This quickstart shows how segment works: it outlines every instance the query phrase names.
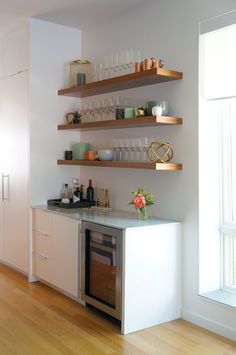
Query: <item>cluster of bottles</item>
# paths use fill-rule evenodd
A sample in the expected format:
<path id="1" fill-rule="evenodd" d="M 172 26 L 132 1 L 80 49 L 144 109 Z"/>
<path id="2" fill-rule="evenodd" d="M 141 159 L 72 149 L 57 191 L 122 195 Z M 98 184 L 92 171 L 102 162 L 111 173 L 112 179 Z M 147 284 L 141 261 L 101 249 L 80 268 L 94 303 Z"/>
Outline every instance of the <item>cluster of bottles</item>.
<path id="1" fill-rule="evenodd" d="M 73 202 L 73 203 L 85 201 L 92 202 L 94 201 L 94 189 L 92 185 L 92 181 L 90 178 L 89 183 L 89 184 L 86 190 L 86 196 L 84 196 L 84 185 L 80 184 L 79 183 L 79 178 L 75 178 L 71 181 L 73 182 L 73 186 L 71 189 L 68 184 L 64 184 L 63 188 L 60 195 L 62 204 L 63 203 L 69 203 Z"/>

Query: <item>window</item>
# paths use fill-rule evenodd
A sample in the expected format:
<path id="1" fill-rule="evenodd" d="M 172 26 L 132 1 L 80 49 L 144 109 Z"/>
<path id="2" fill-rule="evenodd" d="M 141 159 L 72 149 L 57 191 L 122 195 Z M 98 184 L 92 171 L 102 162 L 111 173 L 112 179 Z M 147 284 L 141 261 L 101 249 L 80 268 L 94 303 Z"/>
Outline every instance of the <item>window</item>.
<path id="1" fill-rule="evenodd" d="M 224 289 L 228 289 L 232 291 L 236 291 L 236 98 L 231 98 L 227 99 L 223 99 L 217 102 L 220 122 L 220 141 L 221 157 L 220 161 L 221 185 L 221 216 L 220 231 L 222 235 L 222 266 L 223 270 L 222 275 L 222 286 Z"/>
<path id="2" fill-rule="evenodd" d="M 236 25 L 232 24 L 200 35 L 200 67 L 199 86 L 200 108 L 199 131 L 199 198 L 200 242 L 199 246 L 200 256 L 200 294 L 222 289 L 236 294 L 236 71 L 235 67 L 236 59 Z M 235 23 L 236 11 L 233 18 Z"/>

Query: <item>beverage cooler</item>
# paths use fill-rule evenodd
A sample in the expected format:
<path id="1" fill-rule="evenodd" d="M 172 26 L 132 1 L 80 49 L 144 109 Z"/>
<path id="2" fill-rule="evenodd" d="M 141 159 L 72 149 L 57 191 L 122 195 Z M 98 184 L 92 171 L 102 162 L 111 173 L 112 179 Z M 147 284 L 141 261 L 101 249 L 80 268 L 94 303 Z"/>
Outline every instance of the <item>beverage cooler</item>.
<path id="1" fill-rule="evenodd" d="M 121 320 L 121 303 L 122 289 L 121 285 L 122 267 L 122 250 L 123 230 L 102 225 L 90 222 L 83 221 L 82 226 L 82 298 L 85 302 L 101 310 L 119 320 Z"/>

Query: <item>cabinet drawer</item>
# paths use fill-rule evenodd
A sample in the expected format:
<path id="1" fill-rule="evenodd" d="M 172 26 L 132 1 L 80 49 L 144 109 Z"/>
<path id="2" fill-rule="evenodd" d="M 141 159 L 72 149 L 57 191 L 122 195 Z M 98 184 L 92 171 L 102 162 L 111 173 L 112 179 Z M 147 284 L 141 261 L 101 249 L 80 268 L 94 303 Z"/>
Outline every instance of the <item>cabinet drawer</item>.
<path id="1" fill-rule="evenodd" d="M 51 235 L 53 231 L 52 220 L 52 213 L 39 209 L 34 209 L 33 212 L 33 231 L 36 231 L 43 234 L 49 234 Z"/>
<path id="2" fill-rule="evenodd" d="M 34 231 L 33 234 L 33 252 L 38 252 L 46 255 L 47 256 L 52 255 L 53 245 L 53 236 L 47 233 L 37 232 L 39 231 Z"/>
<path id="3" fill-rule="evenodd" d="M 52 259 L 46 255 L 40 252 L 33 252 L 33 264 L 34 274 L 41 279 L 50 283 L 54 282 L 53 281 L 52 266 Z"/>

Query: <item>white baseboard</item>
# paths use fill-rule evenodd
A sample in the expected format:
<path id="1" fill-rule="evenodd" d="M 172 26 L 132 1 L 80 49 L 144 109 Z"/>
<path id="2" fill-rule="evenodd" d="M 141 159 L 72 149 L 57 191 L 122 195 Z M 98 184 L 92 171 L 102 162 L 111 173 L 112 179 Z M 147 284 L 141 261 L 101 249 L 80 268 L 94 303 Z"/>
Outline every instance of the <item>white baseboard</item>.
<path id="1" fill-rule="evenodd" d="M 6 262 L 1 259 L 0 258 L 0 263 L 7 266 L 8 267 L 14 270 L 27 277 L 28 277 L 28 273 L 18 268 L 11 264 Z"/>
<path id="2" fill-rule="evenodd" d="M 228 327 L 228 326 L 224 324 L 205 317 L 196 313 L 189 311 L 188 309 L 182 308 L 182 313 L 181 318 L 208 330 L 217 334 L 225 337 L 231 339 L 231 340 L 236 341 L 236 328 Z"/>
<path id="3" fill-rule="evenodd" d="M 29 274 L 28 277 L 28 281 L 31 283 L 39 281 L 39 278 L 38 278 L 32 274 Z"/>

